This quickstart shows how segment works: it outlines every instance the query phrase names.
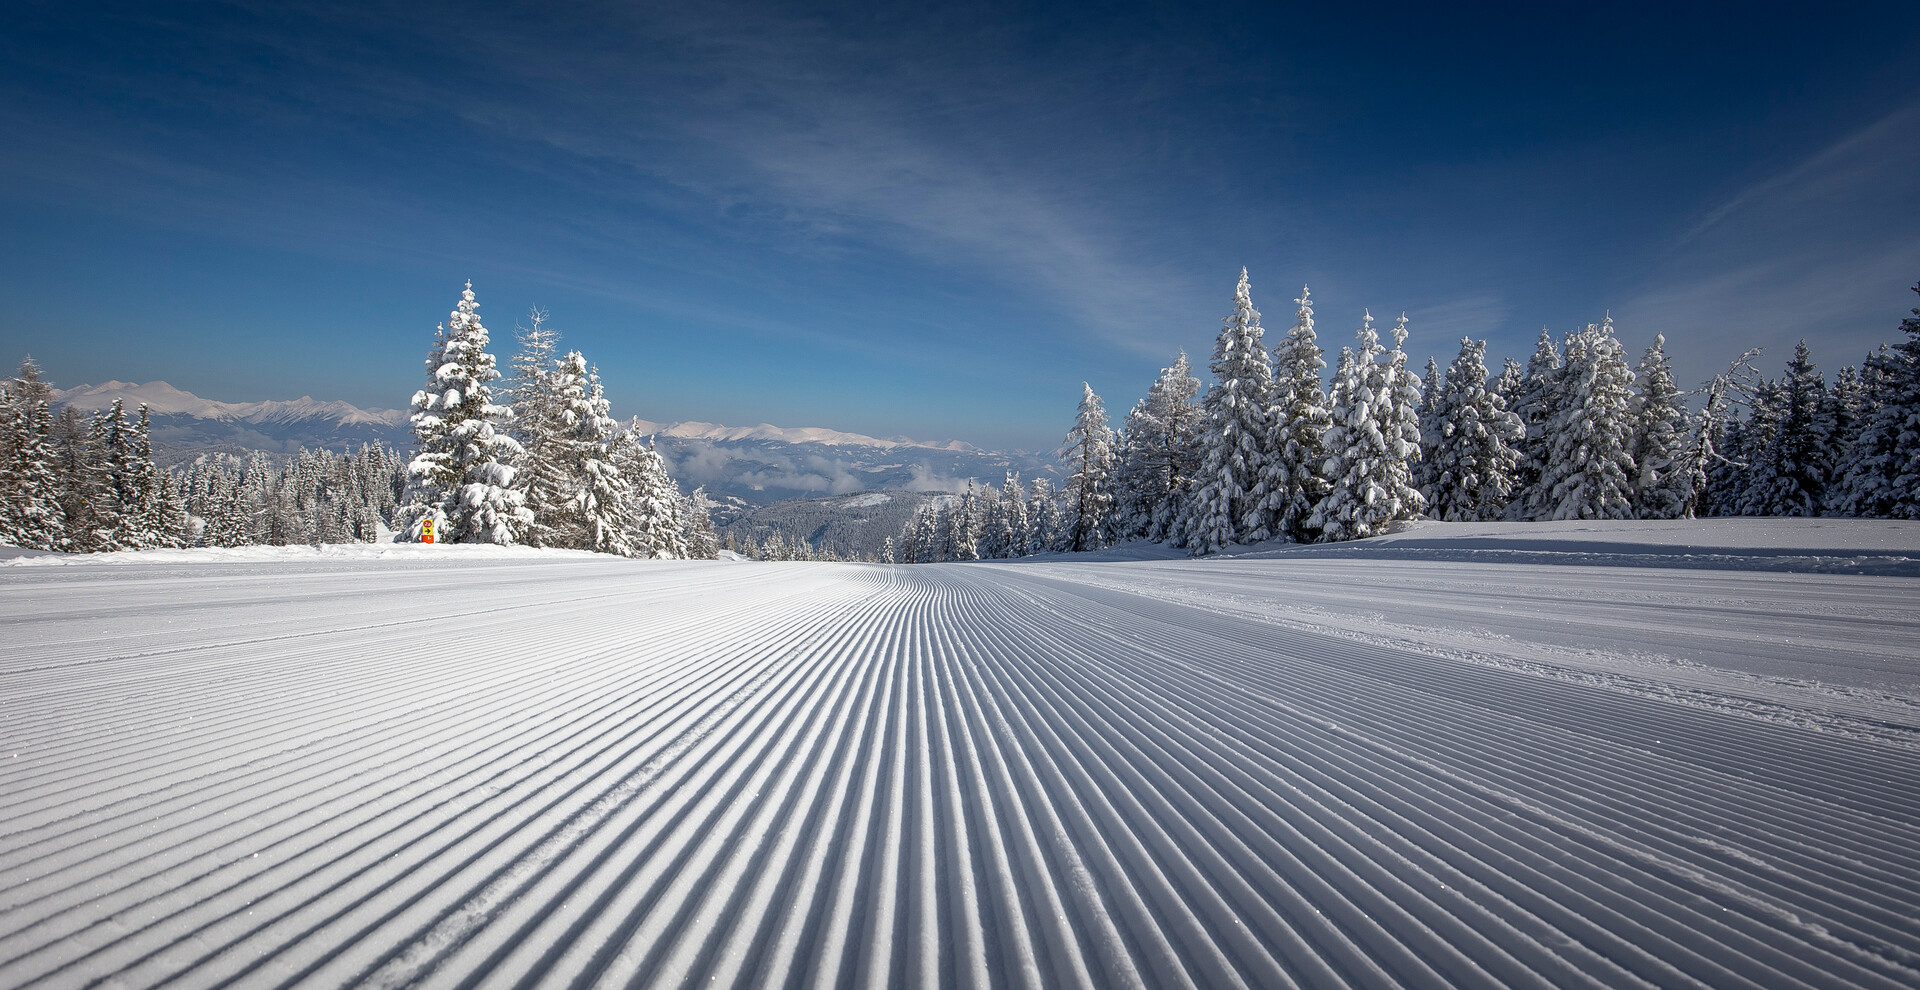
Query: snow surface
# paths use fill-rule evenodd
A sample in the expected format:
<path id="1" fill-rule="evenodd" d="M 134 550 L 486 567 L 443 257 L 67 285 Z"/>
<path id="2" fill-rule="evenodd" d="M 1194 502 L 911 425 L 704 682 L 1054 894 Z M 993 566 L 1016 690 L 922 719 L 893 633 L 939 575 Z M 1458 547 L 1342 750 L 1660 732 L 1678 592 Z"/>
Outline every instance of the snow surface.
<path id="1" fill-rule="evenodd" d="M 1332 554 L 1260 547 L 1226 560 L 1084 560 L 906 566 L 633 561 L 517 548 L 371 545 L 8 557 L 0 575 L 0 986 L 621 983 L 1106 986 L 1920 986 L 1920 579 L 1890 570 L 1920 545 L 1920 524 L 1860 528 L 1737 519 L 1742 529 L 1573 524 L 1421 526 Z"/>

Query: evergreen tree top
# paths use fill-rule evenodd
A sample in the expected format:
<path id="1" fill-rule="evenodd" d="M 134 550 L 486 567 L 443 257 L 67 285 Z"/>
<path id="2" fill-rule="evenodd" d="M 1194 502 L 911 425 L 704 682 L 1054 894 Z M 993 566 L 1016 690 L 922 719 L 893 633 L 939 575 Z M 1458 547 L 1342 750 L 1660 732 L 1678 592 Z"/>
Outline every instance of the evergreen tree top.
<path id="1" fill-rule="evenodd" d="M 1210 368 L 1219 379 L 1220 384 L 1234 391 L 1262 393 L 1271 379 L 1271 370 L 1264 347 L 1260 313 L 1252 305 L 1247 269 L 1243 268 L 1236 286 L 1233 311 L 1223 319 L 1223 327 L 1217 339 Z"/>
<path id="2" fill-rule="evenodd" d="M 1384 350 L 1379 341 L 1379 336 L 1373 325 L 1374 320 L 1369 309 L 1363 312 L 1363 324 L 1354 332 L 1360 346 L 1355 356 L 1355 360 L 1373 361 Z"/>
<path id="3" fill-rule="evenodd" d="M 1556 371 L 1562 366 L 1561 354 L 1549 329 L 1542 327 L 1536 348 L 1527 365 L 1527 373 L 1529 378 Z"/>

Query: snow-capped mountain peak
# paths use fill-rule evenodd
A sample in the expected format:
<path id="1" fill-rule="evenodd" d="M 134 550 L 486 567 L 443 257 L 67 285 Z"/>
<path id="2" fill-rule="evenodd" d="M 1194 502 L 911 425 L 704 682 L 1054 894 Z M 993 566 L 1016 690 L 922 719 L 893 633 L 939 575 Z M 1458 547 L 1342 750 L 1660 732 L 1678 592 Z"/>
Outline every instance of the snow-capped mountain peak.
<path id="1" fill-rule="evenodd" d="M 912 447 L 969 452 L 980 451 L 974 445 L 955 440 L 936 442 L 917 441 L 903 437 L 887 439 L 817 427 L 785 428 L 763 423 L 749 427 L 734 427 L 696 421 L 658 423 L 635 418 L 630 424 L 641 433 L 688 440 L 769 442 L 789 444 L 814 444 L 867 447 L 885 450 L 900 447 Z"/>
<path id="2" fill-rule="evenodd" d="M 108 409 L 116 398 L 131 412 L 144 403 L 152 415 L 261 424 L 321 420 L 344 426 L 398 426 L 406 421 L 406 411 L 389 409 L 363 409 L 341 401 L 321 401 L 305 395 L 297 399 L 233 403 L 204 398 L 160 380 L 141 384 L 111 381 L 96 385 L 83 385 L 54 392 L 55 403 L 89 411 Z"/>

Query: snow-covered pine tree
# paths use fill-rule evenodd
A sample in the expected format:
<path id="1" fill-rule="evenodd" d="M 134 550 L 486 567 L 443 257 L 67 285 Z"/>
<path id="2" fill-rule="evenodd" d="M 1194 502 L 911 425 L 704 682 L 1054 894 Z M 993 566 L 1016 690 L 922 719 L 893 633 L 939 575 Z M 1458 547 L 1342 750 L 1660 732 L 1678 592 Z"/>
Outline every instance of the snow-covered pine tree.
<path id="1" fill-rule="evenodd" d="M 1546 425 L 1552 442 L 1541 485 L 1551 494 L 1547 519 L 1632 519 L 1631 491 L 1635 465 L 1628 450 L 1634 425 L 1631 413 L 1633 375 L 1609 319 L 1598 325 L 1590 325 L 1569 337 L 1552 404 L 1557 417 Z"/>
<path id="2" fill-rule="evenodd" d="M 1460 352 L 1446 373 L 1439 405 L 1446 415 L 1426 453 L 1434 477 L 1429 514 L 1446 521 L 1483 521 L 1501 518 L 1512 495 L 1524 429 L 1518 416 L 1507 410 L 1499 391 L 1488 387 L 1488 370 L 1485 364 L 1486 342 L 1463 338 Z"/>
<path id="3" fill-rule="evenodd" d="M 1560 352 L 1549 330 L 1543 327 L 1535 350 L 1528 362 L 1525 375 L 1516 393 L 1510 393 L 1510 408 L 1521 419 L 1525 432 L 1521 461 L 1516 474 L 1515 497 L 1510 504 L 1509 516 L 1514 519 L 1533 520 L 1550 518 L 1552 509 L 1551 489 L 1543 480 L 1552 447 L 1549 428 L 1559 412 L 1554 404 L 1563 363 Z"/>
<path id="4" fill-rule="evenodd" d="M 558 334 L 548 326 L 548 313 L 535 307 L 529 314 L 529 326 L 516 325 L 520 348 L 511 362 L 514 373 L 508 392 L 513 412 L 511 434 L 521 448 L 513 460 L 515 486 L 532 518 L 519 540 L 531 546 L 579 547 L 585 540 L 579 518 L 574 516 L 572 504 L 583 480 L 578 473 L 580 452 L 569 448 L 576 424 L 567 417 L 585 399 L 585 360 L 575 363 L 556 357 Z"/>
<path id="5" fill-rule="evenodd" d="M 922 506 L 913 523 L 910 535 L 911 551 L 909 563 L 934 563 L 941 559 L 941 548 L 939 544 L 940 510 L 934 501 Z"/>
<path id="6" fill-rule="evenodd" d="M 1404 344 L 1407 337 L 1407 317 L 1403 312 L 1392 331 L 1393 347 L 1387 350 L 1381 374 L 1385 402 L 1380 411 L 1388 458 L 1381 463 L 1381 486 L 1387 493 L 1393 515 L 1379 524 L 1384 527 L 1394 522 L 1421 516 L 1427 503 L 1412 483 L 1412 472 L 1423 456 L 1419 419 L 1421 399 L 1420 382 L 1407 368 Z"/>
<path id="7" fill-rule="evenodd" d="M 1152 468 L 1154 496 L 1144 536 L 1155 542 L 1175 540 L 1192 484 L 1199 467 L 1199 440 L 1203 419 L 1200 403 L 1201 382 L 1192 374 L 1190 362 L 1183 349 L 1149 389 L 1147 401 L 1155 420 L 1158 451 L 1146 461 Z"/>
<path id="8" fill-rule="evenodd" d="M 1058 497 L 1050 481 L 1045 478 L 1037 478 L 1032 483 L 1029 496 L 1030 541 L 1027 555 L 1053 551 L 1061 549 L 1063 521 Z"/>
<path id="9" fill-rule="evenodd" d="M 978 559 L 1000 559 L 1005 557 L 1007 545 L 1006 536 L 1007 527 L 1005 522 L 1006 508 L 1002 493 L 990 484 L 982 484 L 979 489 L 975 525 Z"/>
<path id="10" fill-rule="evenodd" d="M 719 559 L 721 546 L 720 540 L 711 518 L 710 501 L 703 486 L 699 486 L 683 500 L 680 509 L 680 515 L 684 541 L 690 559 L 705 560 Z"/>
<path id="11" fill-rule="evenodd" d="M 596 371 L 577 350 L 564 356 L 555 366 L 555 380 L 571 383 L 555 396 L 561 404 L 558 419 L 565 431 L 548 443 L 550 457 L 558 466 L 564 507 L 557 533 L 567 539 L 559 545 L 625 556 L 646 555 L 644 549 L 630 540 L 628 521 L 632 514 L 636 483 L 613 460 L 619 433 Z M 670 489 L 669 495 L 678 500 L 678 489 Z"/>
<path id="12" fill-rule="evenodd" d="M 1440 406 L 1444 399 L 1440 369 L 1435 358 L 1429 355 L 1421 387 L 1421 399 L 1416 417 L 1420 433 L 1420 445 L 1423 452 L 1429 452 L 1441 441 L 1448 412 Z M 1431 505 L 1435 499 L 1435 484 L 1438 478 L 1431 457 L 1424 457 L 1413 465 L 1411 473 L 1413 485 Z"/>
<path id="13" fill-rule="evenodd" d="M 1761 378 L 1748 393 L 1745 418 L 1735 423 L 1725 436 L 1728 461 L 1723 477 L 1716 480 L 1724 495 L 1720 504 L 1725 515 L 1760 516 L 1769 514 L 1771 487 L 1771 460 L 1784 410 L 1784 390 L 1778 381 Z"/>
<path id="14" fill-rule="evenodd" d="M 1192 376 L 1187 356 L 1181 351 L 1173 365 L 1166 368 L 1128 415 L 1116 461 L 1114 528 L 1115 540 L 1143 538 L 1158 542 L 1173 539 L 1190 480 L 1197 468 L 1197 430 L 1200 422 L 1199 381 Z"/>
<path id="15" fill-rule="evenodd" d="M 521 494 L 512 487 L 514 474 L 510 461 L 519 454 L 519 445 L 501 429 L 511 421 L 512 408 L 493 403 L 490 384 L 500 377 L 469 280 L 429 358 L 428 385 L 414 396 L 412 421 L 418 450 L 409 468 L 410 493 L 403 508 L 401 539 L 419 540 L 421 520 L 436 517 L 436 540 L 459 543 L 514 543 L 532 519 Z"/>
<path id="16" fill-rule="evenodd" d="M 1000 498 L 1001 510 L 995 522 L 1002 530 L 997 540 L 1001 558 L 1013 558 L 1026 555 L 1031 538 L 1025 491 L 1016 472 L 1009 470 L 1006 474 Z"/>
<path id="17" fill-rule="evenodd" d="M 94 549 L 93 536 L 98 524 L 94 513 L 100 502 L 101 479 L 97 468 L 98 452 L 93 443 L 93 420 L 72 406 L 63 406 L 54 414 L 51 430 L 54 473 L 59 478 L 57 496 L 66 533 L 65 551 L 88 552 Z"/>
<path id="18" fill-rule="evenodd" d="M 1907 338 L 1878 355 L 1871 370 L 1863 369 L 1868 409 L 1862 413 L 1861 426 L 1849 457 L 1842 507 L 1848 514 L 1920 520 L 1920 307 L 1899 326 Z M 1920 282 L 1912 290 L 1920 293 Z"/>
<path id="19" fill-rule="evenodd" d="M 114 551 L 139 548 L 141 540 L 136 530 L 140 499 L 131 425 L 126 418 L 122 400 L 116 398 L 109 409 L 94 418 L 91 445 L 97 457 L 93 470 L 99 479 L 92 506 L 93 531 L 88 542 L 94 551 Z"/>
<path id="20" fill-rule="evenodd" d="M 948 514 L 946 559 L 959 561 L 979 559 L 977 517 L 979 510 L 979 501 L 973 479 L 969 479 L 967 490 Z"/>
<path id="21" fill-rule="evenodd" d="M 1328 535 L 1328 522 L 1353 511 L 1355 493 L 1344 485 L 1350 469 L 1348 453 L 1355 439 L 1379 432 L 1378 424 L 1373 421 L 1373 399 L 1368 389 L 1367 374 L 1351 346 L 1345 346 L 1337 359 L 1329 393 L 1331 424 L 1325 435 L 1328 451 L 1320 473 L 1329 479 L 1329 486 L 1307 524 L 1319 540 L 1328 542 L 1349 538 L 1344 524 L 1337 535 Z M 1368 312 L 1363 329 L 1371 333 L 1371 316 Z"/>
<path id="22" fill-rule="evenodd" d="M 1151 518 L 1155 497 L 1153 473 L 1149 461 L 1150 453 L 1155 447 L 1154 435 L 1159 431 L 1148 405 L 1148 398 L 1142 397 L 1130 410 L 1118 435 L 1113 482 L 1112 528 L 1118 541 L 1126 541 L 1144 536 Z"/>
<path id="23" fill-rule="evenodd" d="M 1747 514 L 1775 516 L 1810 516 L 1819 514 L 1831 464 L 1826 459 L 1825 442 L 1833 427 L 1827 421 L 1826 386 L 1803 339 L 1799 343 L 1774 396 L 1770 441 L 1764 449 L 1753 449 L 1743 510 Z"/>
<path id="24" fill-rule="evenodd" d="M 1859 435 L 1863 415 L 1867 407 L 1865 384 L 1856 366 L 1841 367 L 1827 393 L 1827 408 L 1823 417 L 1829 425 L 1829 431 L 1822 444 L 1824 462 L 1833 466 L 1823 508 L 1824 515 L 1842 515 L 1847 494 L 1844 482 L 1849 455 Z"/>
<path id="25" fill-rule="evenodd" d="M 1404 367 L 1404 316 L 1396 326 L 1392 356 L 1380 345 L 1369 311 L 1356 335 L 1360 347 L 1343 349 L 1334 384 L 1332 426 L 1327 435 L 1329 454 L 1324 471 L 1332 486 L 1307 523 L 1327 542 L 1369 537 L 1387 531 L 1394 523 L 1417 516 L 1425 507 L 1424 498 L 1411 486 L 1410 465 L 1418 455 L 1418 382 Z"/>
<path id="26" fill-rule="evenodd" d="M 1098 549 L 1107 543 L 1112 496 L 1110 484 L 1113 470 L 1113 435 L 1107 424 L 1102 400 L 1085 382 L 1074 428 L 1067 435 L 1064 446 L 1069 477 L 1066 490 L 1071 506 L 1066 535 L 1067 549 L 1077 552 Z"/>
<path id="27" fill-rule="evenodd" d="M 1852 408 L 1852 418 L 1844 435 L 1836 433 L 1836 440 L 1844 437 L 1834 469 L 1834 480 L 1829 490 L 1827 504 L 1829 514 L 1844 516 L 1860 515 L 1863 504 L 1855 485 L 1867 480 L 1862 463 L 1871 454 L 1867 430 L 1887 393 L 1885 377 L 1893 356 L 1890 348 L 1884 343 L 1875 351 L 1871 351 L 1864 357 L 1849 388 Z M 1835 416 L 1835 423 L 1847 422 L 1845 416 Z"/>
<path id="28" fill-rule="evenodd" d="M 1326 459 L 1326 433 L 1331 423 L 1331 413 L 1321 375 L 1326 363 L 1317 342 L 1310 293 L 1306 286 L 1297 300 L 1296 324 L 1273 350 L 1273 394 L 1267 462 L 1263 479 L 1264 510 L 1273 516 L 1274 534 L 1299 542 L 1310 542 L 1316 535 L 1307 522 L 1329 486 L 1321 472 Z"/>
<path id="29" fill-rule="evenodd" d="M 5 443 L 0 445 L 0 542 L 27 549 L 58 550 L 67 546 L 66 522 L 59 498 L 60 479 L 55 467 L 50 403 L 51 387 L 41 380 L 38 368 L 29 357 L 22 363 L 19 376 L 5 386 L 0 416 L 6 420 Z"/>
<path id="30" fill-rule="evenodd" d="M 1252 306 L 1247 272 L 1244 267 L 1236 287 L 1232 312 L 1225 318 L 1209 365 L 1216 379 L 1203 400 L 1201 457 L 1182 530 L 1191 553 L 1197 557 L 1237 543 L 1263 540 L 1272 537 L 1275 515 L 1266 502 L 1267 447 L 1272 431 L 1273 380 L 1258 311 Z"/>
<path id="31" fill-rule="evenodd" d="M 129 438 L 132 449 L 129 467 L 133 474 L 129 488 L 136 500 L 128 515 L 127 543 L 130 549 L 147 549 L 183 546 L 184 515 L 174 503 L 172 490 L 164 473 L 160 471 L 153 459 L 151 439 L 151 424 L 148 406 L 142 402 L 137 420 L 133 423 Z"/>
<path id="32" fill-rule="evenodd" d="M 1637 519 L 1686 519 L 1692 499 L 1692 472 L 1687 468 L 1688 418 L 1684 393 L 1675 385 L 1664 349 L 1664 335 L 1656 335 L 1654 342 L 1644 353 L 1636 373 L 1638 392 L 1633 405 L 1634 424 L 1630 452 L 1636 467 L 1632 489 L 1633 514 Z"/>
<path id="33" fill-rule="evenodd" d="M 247 540 L 249 511 L 245 501 L 245 494 L 237 470 L 232 473 L 220 472 L 213 475 L 209 481 L 206 508 L 206 525 L 202 535 L 202 545 L 229 548 L 244 545 Z"/>
<path id="34" fill-rule="evenodd" d="M 668 474 L 664 461 L 651 439 L 642 444 L 637 432 L 629 430 L 616 439 L 612 458 L 615 468 L 631 484 L 631 496 L 627 501 L 628 512 L 623 526 L 632 555 L 643 558 L 666 559 L 685 559 L 689 553 L 681 535 L 678 488 Z"/>

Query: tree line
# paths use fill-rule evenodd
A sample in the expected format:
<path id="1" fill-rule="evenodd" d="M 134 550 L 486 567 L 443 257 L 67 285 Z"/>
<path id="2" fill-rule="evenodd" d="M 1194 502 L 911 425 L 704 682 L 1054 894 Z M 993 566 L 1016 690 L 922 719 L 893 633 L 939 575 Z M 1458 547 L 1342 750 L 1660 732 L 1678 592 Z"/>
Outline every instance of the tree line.
<path id="1" fill-rule="evenodd" d="M 1405 315 L 1383 343 L 1368 312 L 1326 384 L 1310 293 L 1303 287 L 1292 329 L 1269 351 L 1244 269 L 1209 365 L 1214 380 L 1204 391 L 1182 352 L 1114 430 L 1100 398 L 1087 384 L 1063 450 L 1067 479 L 1056 495 L 1042 479 L 1024 493 L 1017 477 L 922 512 L 893 545 L 901 562 L 1014 557 L 1049 551 L 1083 551 L 1135 539 L 1169 543 L 1199 555 L 1266 540 L 1329 542 L 1374 536 L 1421 515 L 1447 521 L 1688 518 L 1731 515 L 1920 517 L 1920 307 L 1900 325 L 1907 338 L 1824 380 L 1803 340 L 1777 380 L 1761 376 L 1749 351 L 1695 391 L 1680 390 L 1659 336 L 1632 366 L 1609 318 L 1556 337 L 1545 329 L 1526 365 L 1509 358 L 1497 376 L 1486 365 L 1486 341 L 1465 338 L 1445 372 L 1430 358 L 1422 377 L 1407 369 Z"/>
<path id="2" fill-rule="evenodd" d="M 1778 379 L 1762 376 L 1749 353 L 1691 393 L 1676 386 L 1659 337 L 1632 367 L 1609 319 L 1556 337 L 1544 329 L 1530 360 L 1490 372 L 1485 342 L 1466 338 L 1445 371 L 1431 358 L 1422 377 L 1407 369 L 1405 316 L 1383 342 L 1368 313 L 1326 383 L 1310 294 L 1303 288 L 1292 329 L 1269 351 L 1244 269 L 1214 348 L 1206 390 L 1181 353 L 1113 430 L 1101 399 L 1087 384 L 1064 448 L 1066 482 L 1022 484 L 1017 474 L 924 508 L 879 555 L 902 562 L 1007 558 L 1141 540 L 1172 543 L 1198 555 L 1273 538 L 1312 543 L 1372 536 L 1422 514 L 1446 521 L 1671 518 L 1738 515 L 1920 517 L 1920 307 L 1899 326 L 1906 337 L 1825 379 L 1803 340 Z M 522 334 L 502 403 L 493 401 L 498 372 L 469 282 L 448 322 L 438 328 L 411 420 L 417 449 L 410 461 L 376 443 L 352 452 L 302 451 L 292 457 L 204 455 L 170 472 L 155 466 L 147 408 L 130 417 L 119 402 L 93 415 L 53 406 L 52 390 L 30 358 L 0 390 L 0 544 L 75 552 L 167 547 L 372 541 L 387 523 L 404 539 L 419 540 L 430 520 L 440 542 L 521 543 L 647 557 L 715 557 L 721 549 L 701 491 L 682 496 L 654 445 L 612 419 L 597 372 L 577 350 L 558 355 L 558 338 L 537 310 Z M 820 559 L 819 551 L 782 542 L 739 549 L 761 559 Z"/>

